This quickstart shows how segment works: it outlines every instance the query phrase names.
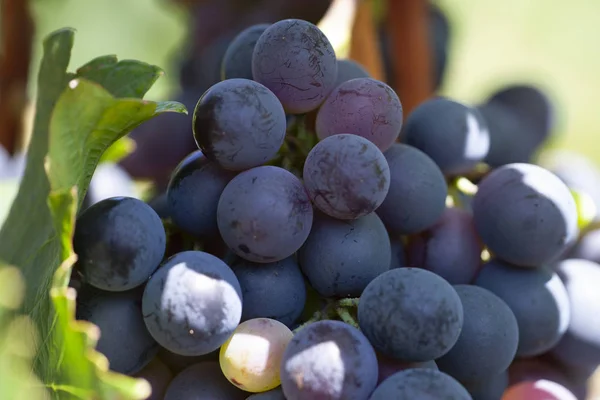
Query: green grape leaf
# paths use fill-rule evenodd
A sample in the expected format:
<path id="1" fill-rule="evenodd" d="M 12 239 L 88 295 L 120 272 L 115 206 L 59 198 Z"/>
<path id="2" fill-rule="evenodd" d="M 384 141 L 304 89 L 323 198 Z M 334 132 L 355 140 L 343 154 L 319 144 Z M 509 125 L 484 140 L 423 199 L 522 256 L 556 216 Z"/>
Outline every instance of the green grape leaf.
<path id="1" fill-rule="evenodd" d="M 120 63 L 110 57 L 101 57 L 83 67 L 75 74 L 66 72 L 75 35 L 72 29 L 63 29 L 50 35 L 44 42 L 44 53 L 38 77 L 38 94 L 33 134 L 28 151 L 27 165 L 16 198 L 0 231 L 0 259 L 18 268 L 26 284 L 21 311 L 37 334 L 24 336 L 38 337 L 32 361 L 33 368 L 50 398 L 64 400 L 133 400 L 146 398 L 150 392 L 147 382 L 109 372 L 106 358 L 94 350 L 99 332 L 94 325 L 74 319 L 75 291 L 67 286 L 72 267 L 76 259 L 72 246 L 75 217 L 97 164 L 108 147 L 127 134 L 131 129 L 163 112 L 187 112 L 182 104 L 171 102 L 157 103 L 140 99 L 161 74 L 158 68 L 131 61 Z M 8 336 L 0 330 L 0 343 Z"/>
<path id="2" fill-rule="evenodd" d="M 134 140 L 126 136 L 118 140 L 105 151 L 100 159 L 100 163 L 117 163 L 126 157 L 134 151 L 136 145 Z"/>

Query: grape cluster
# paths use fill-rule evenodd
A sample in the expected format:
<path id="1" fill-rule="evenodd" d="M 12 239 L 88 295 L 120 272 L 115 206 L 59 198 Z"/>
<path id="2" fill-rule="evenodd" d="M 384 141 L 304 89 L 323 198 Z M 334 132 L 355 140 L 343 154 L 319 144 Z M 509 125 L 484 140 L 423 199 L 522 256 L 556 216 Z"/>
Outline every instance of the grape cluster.
<path id="1" fill-rule="evenodd" d="M 530 86 L 502 90 L 483 105 L 471 106 L 446 98 L 429 99 L 404 118 L 400 99 L 388 85 L 372 78 L 356 63 L 337 59 L 329 41 L 315 25 L 304 20 L 290 19 L 244 29 L 232 42 L 222 61 L 222 81 L 211 86 L 196 102 L 190 133 L 199 148 L 184 158 L 172 174 L 165 194 L 150 205 L 128 196 L 104 199 L 80 213 L 73 242 L 79 258 L 75 277 L 81 279 L 77 316 L 97 324 L 103 332 L 97 348 L 107 357 L 113 370 L 151 381 L 154 400 L 285 399 L 291 400 L 566 399 L 581 395 L 581 386 L 600 362 L 599 254 L 578 225 L 580 207 L 570 187 L 552 172 L 529 162 L 551 129 L 549 101 Z M 519 141 L 505 138 L 505 127 L 519 127 Z"/>

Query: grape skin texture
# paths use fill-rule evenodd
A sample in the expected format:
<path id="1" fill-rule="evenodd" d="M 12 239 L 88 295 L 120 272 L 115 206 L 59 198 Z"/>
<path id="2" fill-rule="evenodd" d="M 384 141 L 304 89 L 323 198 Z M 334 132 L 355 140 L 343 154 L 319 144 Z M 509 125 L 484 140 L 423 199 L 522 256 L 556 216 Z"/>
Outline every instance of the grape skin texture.
<path id="1" fill-rule="evenodd" d="M 315 206 L 325 213 L 335 218 L 348 220 L 358 218 L 374 211 L 382 204 L 388 192 L 390 184 L 390 170 L 384 156 L 378 148 L 366 139 L 352 134 L 338 134 L 324 139 L 313 147 L 306 158 L 303 171 L 304 183 L 309 195 Z"/>
<path id="2" fill-rule="evenodd" d="M 337 75 L 336 82 L 333 87 L 337 87 L 341 84 L 352 79 L 361 78 L 368 78 L 371 76 L 369 74 L 363 66 L 354 60 L 348 59 L 342 59 L 337 61 Z"/>
<path id="3" fill-rule="evenodd" d="M 232 333 L 241 319 L 242 301 L 241 288 L 233 272 L 223 261 L 207 253 L 196 251 L 186 251 L 177 254 L 167 260 L 152 277 L 146 286 L 143 297 L 142 306 L 144 318 L 148 330 L 158 343 L 170 351 L 181 355 L 194 356 L 210 353 L 220 347 Z"/>
<path id="4" fill-rule="evenodd" d="M 252 70 L 252 57 L 255 46 L 259 38 L 271 24 L 258 24 L 249 27 L 240 32 L 232 41 L 229 45 L 223 59 L 221 69 L 221 76 L 222 80 L 236 78 L 253 79 Z"/>
<path id="5" fill-rule="evenodd" d="M 490 139 L 487 126 L 483 118 L 477 110 L 452 100 L 441 98 L 436 98 L 427 101 L 418 106 L 407 118 L 404 130 L 404 142 L 419 149 L 431 157 L 445 174 L 454 175 L 469 172 L 478 162 L 482 161 L 489 151 Z"/>
<path id="6" fill-rule="evenodd" d="M 475 230 L 472 215 L 467 211 L 456 208 L 447 208 L 435 225 L 420 235 L 412 237 L 408 245 L 409 265 L 427 269 L 441 276 L 453 285 L 471 283 L 479 270 L 481 262 L 480 258 L 483 246 Z"/>
<path id="7" fill-rule="evenodd" d="M 446 207 L 445 203 L 448 190 L 446 181 L 441 171 L 431 158 L 416 148 L 404 144 L 396 143 L 384 153 L 389 166 L 391 179 L 389 191 L 384 201 L 376 211 L 390 232 L 397 234 L 413 234 L 424 230 L 432 226 L 442 215 Z"/>
<path id="8" fill-rule="evenodd" d="M 78 266 L 81 270 L 87 283 L 100 289 L 108 291 L 123 291 L 139 286 L 148 279 L 161 262 L 165 252 L 166 242 L 166 235 L 161 220 L 153 209 L 141 200 L 125 197 L 114 197 L 97 203 L 83 212 L 78 218 L 73 242 L 75 251 L 78 256 Z"/>
<path id="9" fill-rule="evenodd" d="M 236 329 L 231 337 L 222 345 L 220 353 L 220 364 L 222 372 L 229 381 L 236 386 L 248 392 L 262 392 L 273 389 L 280 385 L 280 366 L 285 349 L 294 335 L 289 328 L 280 322 L 266 318 L 256 318 L 241 323 Z"/>
<path id="10" fill-rule="evenodd" d="M 380 353 L 377 353 L 378 365 L 379 372 L 378 379 L 378 384 L 379 384 L 389 377 L 393 375 L 398 372 L 409 369 L 422 368 L 428 369 L 439 370 L 437 365 L 435 361 L 417 362 L 412 363 L 399 361 L 388 357 Z"/>
<path id="11" fill-rule="evenodd" d="M 493 259 L 484 265 L 474 284 L 489 290 L 506 302 L 515 315 L 519 328 L 519 342 L 516 356 L 525 357 L 530 357 L 544 353 L 554 347 L 567 329 L 570 318 L 569 299 L 566 289 L 556 274 L 543 268 L 533 269 L 522 269 L 507 264 L 497 259 Z"/>
<path id="12" fill-rule="evenodd" d="M 86 287 L 79 295 L 77 302 L 77 319 L 87 321 L 97 325 L 101 332 L 100 338 L 96 347 L 99 352 L 105 355 L 109 362 L 111 370 L 117 372 L 125 374 L 135 374 L 144 368 L 155 356 L 159 348 L 156 342 L 148 332 L 144 323 L 141 307 L 139 303 L 140 292 L 136 290 L 124 292 L 113 293 L 97 290 L 92 287 Z"/>
<path id="13" fill-rule="evenodd" d="M 568 259 L 558 263 L 556 269 L 565 286 L 570 302 L 571 317 L 567 332 L 552 351 L 553 356 L 569 367 L 594 368 L 600 364 L 600 324 L 598 318 L 600 314 L 600 296 L 598 292 L 600 285 L 600 265 L 590 261 L 578 259 Z"/>
<path id="14" fill-rule="evenodd" d="M 358 329 L 339 321 L 323 320 L 304 327 L 293 338 L 286 349 L 281 366 L 281 380 L 283 392 L 288 400 L 361 400 L 366 399 L 376 386 L 378 371 L 377 361 L 375 352 L 365 336 Z"/>
<path id="15" fill-rule="evenodd" d="M 133 376 L 136 377 L 145 379 L 150 383 L 152 392 L 150 397 L 145 400 L 163 400 L 167 388 L 173 377 L 173 375 L 169 368 L 157 358 L 155 358 L 143 369 Z"/>
<path id="16" fill-rule="evenodd" d="M 513 313 L 507 304 L 491 292 L 480 287 L 469 285 L 456 285 L 454 287 L 462 302 L 464 313 L 464 323 L 458 340 L 451 350 L 436 361 L 440 370 L 461 381 L 483 380 L 497 375 L 506 370 L 514 359 L 518 347 L 519 331 L 517 321 Z"/>
<path id="17" fill-rule="evenodd" d="M 274 263 L 260 264 L 238 259 L 231 267 L 239 281 L 242 291 L 243 300 L 242 321 L 261 317 L 274 319 L 290 327 L 296 322 L 302 313 L 306 300 L 306 289 L 304 279 L 297 262 L 293 256 Z"/>
<path id="18" fill-rule="evenodd" d="M 286 19 L 275 23 L 265 30 L 258 40 L 254 49 L 252 61 L 252 68 L 254 80 L 266 86 L 278 97 L 287 113 L 294 114 L 302 114 L 316 109 L 323 101 L 333 88 L 337 77 L 337 62 L 334 49 L 329 41 L 317 26 L 309 22 L 297 19 Z"/>
<path id="19" fill-rule="evenodd" d="M 248 394 L 231 384 L 223 375 L 220 369 L 218 362 L 203 362 L 190 366 L 176 376 L 168 387 L 164 400 L 244 400 Z"/>
<path id="20" fill-rule="evenodd" d="M 172 175 L 167 192 L 169 215 L 177 227 L 197 237 L 209 236 L 218 234 L 217 217 L 217 207 L 221 194 L 229 181 L 236 175 L 232 172 L 224 170 L 204 156 L 201 151 L 195 151 L 184 159 L 175 170 Z"/>
<path id="21" fill-rule="evenodd" d="M 472 400 L 472 398 L 463 386 L 453 378 L 446 374 L 432 369 L 410 369 L 396 373 L 391 376 L 378 386 L 369 399 L 370 400 L 437 400 L 443 399 L 452 400 Z"/>
<path id="22" fill-rule="evenodd" d="M 524 267 L 538 267 L 551 261 L 563 251 L 566 245 L 572 241 L 577 234 L 577 209 L 572 195 L 564 183 L 552 173 L 536 165 L 519 163 L 506 165 L 493 171 L 480 182 L 472 205 L 475 225 L 481 239 L 497 257 L 516 265 Z"/>
<path id="23" fill-rule="evenodd" d="M 440 357 L 449 351 L 457 341 L 463 324 L 463 309 L 459 296 L 449 283 L 434 273 L 422 269 L 410 268 L 398 268 L 384 273 L 371 281 L 360 297 L 358 309 L 358 321 L 360 328 L 375 349 L 389 357 L 409 362 L 429 361 Z"/>
<path id="24" fill-rule="evenodd" d="M 376 214 L 372 213 L 358 219 L 350 221 L 342 221 L 327 216 L 317 212 L 309 238 L 298 252 L 298 261 L 302 270 L 315 290 L 323 297 L 352 297 L 359 296 L 368 284 L 375 278 L 389 269 L 391 258 L 391 249 L 388 235 L 383 224 Z"/>
<path id="25" fill-rule="evenodd" d="M 237 255 L 249 261 L 266 263 L 279 261 L 290 256 L 300 248 L 308 236 L 312 225 L 313 210 L 306 192 L 299 179 L 287 170 L 272 166 L 261 166 L 239 174 L 224 189 L 218 204 L 217 219 L 219 230 L 224 241 Z"/>
<path id="26" fill-rule="evenodd" d="M 217 163 L 224 169 L 236 171 L 248 169 L 266 163 L 276 155 L 284 140 L 287 125 L 285 113 L 281 104 L 271 91 L 259 83 L 246 79 L 230 79 L 215 84 L 204 93 L 195 107 L 192 124 L 194 137 L 198 146 L 207 158 Z"/>
<path id="27" fill-rule="evenodd" d="M 316 132 L 320 140 L 336 134 L 349 133 L 363 137 L 371 141 L 382 151 L 386 151 L 396 140 L 399 136 L 403 120 L 403 112 L 401 103 L 396 93 L 387 84 L 371 78 L 356 78 L 343 83 L 332 91 L 318 111 L 316 122 Z"/>
<path id="28" fill-rule="evenodd" d="M 286 399 L 281 388 L 281 387 L 274 389 L 267 392 L 260 393 L 249 396 L 246 400 L 286 400 Z"/>

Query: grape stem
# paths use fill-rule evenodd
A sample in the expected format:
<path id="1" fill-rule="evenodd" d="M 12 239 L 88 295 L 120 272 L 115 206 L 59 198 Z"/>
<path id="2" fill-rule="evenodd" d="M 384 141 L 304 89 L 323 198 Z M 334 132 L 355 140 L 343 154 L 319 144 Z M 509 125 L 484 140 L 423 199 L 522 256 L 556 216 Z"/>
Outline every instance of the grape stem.
<path id="1" fill-rule="evenodd" d="M 359 327 L 354 316 L 357 306 L 358 308 L 359 298 L 343 298 L 345 299 L 333 300 L 328 300 L 326 305 L 322 309 L 315 312 L 310 319 L 309 319 L 296 328 L 293 332 L 296 333 L 303 328 L 317 321 L 332 319 L 337 317 L 343 321 L 355 327 Z"/>

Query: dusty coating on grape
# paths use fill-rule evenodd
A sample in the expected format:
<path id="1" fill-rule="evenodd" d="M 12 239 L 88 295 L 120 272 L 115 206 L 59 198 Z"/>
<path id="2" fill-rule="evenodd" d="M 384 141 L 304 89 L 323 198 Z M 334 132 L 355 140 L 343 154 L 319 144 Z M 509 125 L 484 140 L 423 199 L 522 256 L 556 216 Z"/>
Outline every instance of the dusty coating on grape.
<path id="1" fill-rule="evenodd" d="M 342 59 L 337 61 L 337 75 L 336 82 L 334 87 L 337 87 L 341 84 L 352 79 L 361 78 L 367 78 L 371 76 L 369 74 L 363 66 L 354 60 L 348 59 Z"/>
<path id="2" fill-rule="evenodd" d="M 292 331 L 286 326 L 278 321 L 266 318 L 256 318 L 241 323 L 236 329 L 233 334 L 221 347 L 219 360 L 221 369 L 226 378 L 234 385 L 248 392 L 256 393 L 274 389 L 280 385 L 280 367 L 284 351 L 293 336 Z"/>
<path id="3" fill-rule="evenodd" d="M 159 349 L 157 343 L 148 332 L 143 320 L 140 299 L 141 292 L 136 289 L 132 291 L 113 293 L 97 290 L 91 287 L 86 287 L 80 291 L 77 301 L 77 319 L 88 321 L 98 326 L 101 332 L 100 338 L 97 345 L 97 350 L 106 356 L 109 362 L 111 370 L 117 372 L 125 374 L 134 374 L 143 369 L 155 356 Z"/>
<path id="4" fill-rule="evenodd" d="M 361 136 L 371 141 L 382 151 L 386 151 L 395 141 L 399 136 L 403 120 L 403 112 L 401 103 L 398 97 L 391 87 L 384 83 L 371 78 L 357 78 L 346 81 L 332 91 L 318 111 L 316 122 L 316 132 L 319 138 L 323 139 L 336 134 L 349 133 Z"/>
<path id="5" fill-rule="evenodd" d="M 167 191 L 168 214 L 177 227 L 195 236 L 200 237 L 218 234 L 217 217 L 217 208 L 220 195 L 229 181 L 234 177 L 235 173 L 222 169 L 215 163 L 210 161 L 199 151 L 195 151 L 184 159 L 175 170 L 172 175 Z"/>
<path id="6" fill-rule="evenodd" d="M 483 245 L 476 232 L 471 213 L 462 209 L 452 207 L 446 209 L 434 226 L 418 235 L 413 235 L 410 239 L 408 246 L 409 265 L 427 269 L 439 275 L 452 284 L 467 284 L 472 282 L 480 268 Z"/>
<path id="7" fill-rule="evenodd" d="M 366 399 L 376 386 L 378 371 L 376 355 L 366 337 L 357 329 L 340 321 L 324 320 L 312 324 L 300 330 L 294 337 L 286 349 L 281 366 L 281 380 L 283 392 L 288 400 L 359 400 Z"/>
<path id="8" fill-rule="evenodd" d="M 230 43 L 223 57 L 221 68 L 221 76 L 222 80 L 236 78 L 253 79 L 252 70 L 252 57 L 256 43 L 261 35 L 271 24 L 258 24 L 249 27 L 240 32 Z"/>
<path id="9" fill-rule="evenodd" d="M 287 19 L 275 23 L 265 30 L 255 45 L 252 62 L 253 79 L 269 88 L 279 99 L 288 113 L 301 114 L 316 109 L 323 101 L 333 88 L 337 77 L 337 62 L 334 49 L 324 34 L 314 25 L 304 20 L 292 19 Z"/>
<path id="10" fill-rule="evenodd" d="M 500 298 L 509 306 L 516 318 L 519 329 L 519 340 L 517 352 L 517 356 L 524 357 L 531 357 L 542 354 L 554 347 L 567 330 L 570 319 L 570 306 L 567 292 L 558 275 L 546 268 L 524 269 L 515 267 L 497 259 L 493 259 L 484 265 L 474 284 L 490 291 Z"/>
<path id="11" fill-rule="evenodd" d="M 595 369 L 600 363 L 600 325 L 597 320 L 600 315 L 600 305 L 598 301 L 598 289 L 600 285 L 600 265 L 594 262 L 578 259 L 568 259 L 558 263 L 557 272 L 565 286 L 569 299 L 571 314 L 570 322 L 567 331 L 551 353 L 566 366 Z"/>
<path id="12" fill-rule="evenodd" d="M 243 300 L 242 321 L 260 317 L 275 319 L 290 327 L 296 322 L 302 313 L 306 300 L 306 288 L 303 275 L 294 256 L 274 263 L 265 263 L 261 264 L 250 262 L 241 258 L 231 265 L 232 269 L 239 281 L 242 290 Z"/>
<path id="13" fill-rule="evenodd" d="M 249 394 L 237 388 L 228 381 L 221 372 L 218 362 L 202 362 L 191 366 L 179 373 L 172 381 L 167 390 L 164 400 L 244 400 Z"/>
<path id="14" fill-rule="evenodd" d="M 313 203 L 323 212 L 335 218 L 347 220 L 359 218 L 376 210 L 383 202 L 388 192 L 390 185 L 390 170 L 388 164 L 380 150 L 372 143 L 366 139 L 356 135 L 348 134 L 340 134 L 326 138 L 313 147 L 306 159 L 303 171 L 303 177 L 305 186 Z"/>
<path id="15" fill-rule="evenodd" d="M 463 324 L 463 309 L 460 298 L 452 286 L 442 278 L 435 274 L 426 270 L 414 268 L 400 268 L 388 271 L 371 281 L 360 297 L 358 312 L 358 321 L 360 328 L 376 350 L 389 357 L 410 362 L 427 361 L 435 359 L 447 353 L 457 341 Z"/>
<path id="16" fill-rule="evenodd" d="M 431 369 L 411 369 L 399 372 L 391 376 L 378 386 L 369 398 L 369 400 L 436 400 L 472 400 L 471 396 L 463 386 L 453 378 L 442 372 Z"/>
<path id="17" fill-rule="evenodd" d="M 566 185 L 557 177 L 543 168 L 534 164 L 509 164 L 494 170 L 480 182 L 472 205 L 475 225 L 481 239 L 497 257 L 516 265 L 527 267 L 538 267 L 551 261 L 563 251 L 566 245 L 572 241 L 577 234 L 577 211 L 574 199 Z"/>
<path id="18" fill-rule="evenodd" d="M 100 289 L 110 291 L 124 291 L 141 285 L 159 265 L 164 255 L 166 243 L 166 235 L 161 220 L 153 209 L 142 201 L 134 198 L 122 197 L 114 197 L 97 203 L 83 212 L 78 218 L 73 242 L 78 258 L 77 264 L 84 276 L 86 282 Z"/>
<path id="19" fill-rule="evenodd" d="M 246 79 L 230 79 L 215 84 L 204 93 L 195 107 L 192 124 L 194 137 L 198 146 L 207 158 L 218 163 L 223 168 L 236 171 L 248 169 L 265 163 L 274 157 L 283 143 L 287 124 L 284 110 L 277 98 L 269 89 L 259 83 Z"/>
<path id="20" fill-rule="evenodd" d="M 499 374 L 507 369 L 515 357 L 518 345 L 519 333 L 517 321 L 509 306 L 500 298 L 484 288 L 471 285 L 454 285 L 462 303 L 464 312 L 464 323 L 458 340 L 451 350 L 436 361 L 439 369 L 460 381 L 484 380 Z"/>
<path id="21" fill-rule="evenodd" d="M 403 142 L 419 149 L 432 158 L 444 173 L 452 175 L 468 172 L 487 155 L 490 145 L 490 138 L 487 125 L 478 110 L 455 101 L 443 98 L 435 98 L 420 104 L 407 118 L 403 133 Z"/>
<path id="22" fill-rule="evenodd" d="M 358 219 L 349 221 L 338 220 L 321 213 L 316 213 L 314 222 L 309 237 L 297 254 L 300 266 L 312 286 L 322 297 L 358 297 L 373 279 L 389 269 L 391 260 L 391 251 L 389 238 L 383 224 L 376 214 L 372 213 Z"/>
<path id="23" fill-rule="evenodd" d="M 223 261 L 207 253 L 196 251 L 186 251 L 177 254 L 167 260 L 152 277 L 145 287 L 142 304 L 143 315 L 148 330 L 160 345 L 177 354 L 192 356 L 207 354 L 219 348 L 227 339 L 238 325 L 241 317 L 242 302 L 241 289 L 233 272 Z"/>
<path id="24" fill-rule="evenodd" d="M 408 145 L 397 143 L 387 150 L 384 154 L 389 166 L 391 179 L 389 191 L 385 199 L 376 212 L 390 231 L 397 234 L 410 234 L 420 232 L 434 225 L 441 216 L 445 209 L 445 203 L 448 190 L 446 181 L 440 169 L 431 158 L 421 151 Z"/>
<path id="25" fill-rule="evenodd" d="M 228 184 L 222 194 L 218 205 L 217 218 L 219 230 L 224 241 L 237 255 L 250 261 L 266 263 L 279 261 L 290 256 L 300 248 L 308 236 L 312 225 L 313 211 L 310 201 L 300 180 L 287 170 L 272 166 L 261 166 L 241 173 Z"/>

